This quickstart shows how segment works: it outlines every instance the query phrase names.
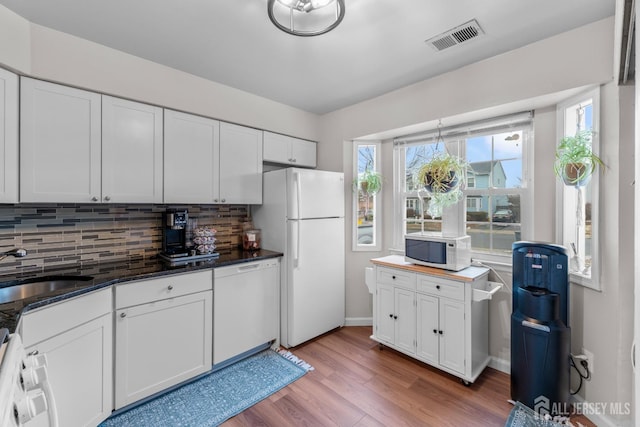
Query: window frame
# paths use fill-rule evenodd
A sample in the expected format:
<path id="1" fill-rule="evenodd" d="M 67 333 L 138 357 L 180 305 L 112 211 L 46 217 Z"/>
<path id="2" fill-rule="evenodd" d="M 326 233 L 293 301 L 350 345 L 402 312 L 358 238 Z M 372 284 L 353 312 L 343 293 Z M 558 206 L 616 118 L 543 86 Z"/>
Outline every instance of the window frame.
<path id="1" fill-rule="evenodd" d="M 483 132 L 483 127 L 490 129 L 494 124 L 498 124 L 502 128 L 509 128 L 516 125 L 518 129 L 523 129 L 522 170 L 522 186 L 504 189 L 490 189 L 495 195 L 510 194 L 516 194 L 520 196 L 521 210 L 520 227 L 521 239 L 525 240 L 533 235 L 533 219 L 531 213 L 533 205 L 533 182 L 532 178 L 533 164 L 534 119 L 532 111 L 522 112 L 454 126 L 448 129 L 474 129 L 474 135 L 492 132 Z M 404 253 L 405 211 L 405 199 L 408 195 L 402 187 L 404 180 L 402 176 L 405 171 L 403 143 L 412 144 L 419 142 L 430 143 L 437 128 L 433 130 L 419 134 L 396 138 L 393 151 L 394 205 L 394 218 L 393 241 L 394 252 Z M 480 190 L 474 187 L 463 188 L 463 200 L 459 203 L 444 209 L 442 220 L 442 235 L 466 235 L 466 210 L 467 196 L 475 196 L 487 188 Z M 503 254 L 472 250 L 472 258 L 500 265 L 511 265 L 512 254 Z M 466 137 L 462 145 L 458 155 L 466 157 Z M 491 133 L 499 133 L 498 130 Z"/>
<path id="2" fill-rule="evenodd" d="M 373 172 L 381 173 L 381 156 L 382 146 L 381 141 L 372 141 L 354 140 L 352 153 L 353 157 L 353 163 L 352 168 L 354 184 L 352 194 L 352 251 L 357 252 L 378 252 L 382 250 L 382 210 L 380 206 L 381 196 L 384 189 L 384 184 L 380 192 L 373 195 L 374 216 L 373 223 L 373 244 L 362 244 L 358 242 L 358 222 L 359 200 L 359 193 L 355 186 L 355 182 L 359 172 L 359 148 L 362 146 L 373 146 L 375 150 Z"/>
<path id="3" fill-rule="evenodd" d="M 598 291 L 602 291 L 599 275 L 601 270 L 600 259 L 600 241 L 599 237 L 600 223 L 600 168 L 597 168 L 590 178 L 591 204 L 591 268 L 590 275 L 569 271 L 570 282 Z M 556 148 L 565 134 L 565 110 L 591 98 L 592 104 L 592 152 L 600 157 L 601 142 L 600 137 L 601 132 L 600 123 L 600 87 L 593 88 L 564 100 L 556 105 Z M 565 237 L 569 227 L 575 227 L 575 220 L 570 216 L 575 214 L 575 210 L 567 208 L 569 193 L 575 191 L 573 187 L 565 186 L 561 179 L 556 177 L 556 241 L 567 248 L 569 261 L 574 254 L 569 243 Z M 584 200 L 587 200 L 587 195 L 583 194 Z"/>

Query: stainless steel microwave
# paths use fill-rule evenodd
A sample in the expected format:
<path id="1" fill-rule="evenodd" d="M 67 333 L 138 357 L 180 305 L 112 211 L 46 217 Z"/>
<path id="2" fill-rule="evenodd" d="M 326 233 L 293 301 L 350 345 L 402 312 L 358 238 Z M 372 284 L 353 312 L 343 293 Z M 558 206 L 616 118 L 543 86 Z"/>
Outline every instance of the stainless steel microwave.
<path id="1" fill-rule="evenodd" d="M 452 237 L 444 237 L 427 233 L 411 233 L 405 235 L 405 260 L 412 263 L 454 271 L 458 271 L 471 266 L 471 243 L 470 236 Z"/>

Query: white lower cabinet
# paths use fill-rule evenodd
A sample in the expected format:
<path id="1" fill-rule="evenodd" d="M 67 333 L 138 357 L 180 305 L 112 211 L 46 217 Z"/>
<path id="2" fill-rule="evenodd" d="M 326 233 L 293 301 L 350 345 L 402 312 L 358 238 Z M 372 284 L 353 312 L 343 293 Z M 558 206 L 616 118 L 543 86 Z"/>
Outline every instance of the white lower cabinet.
<path id="1" fill-rule="evenodd" d="M 414 354 L 416 341 L 415 337 L 416 327 L 415 291 L 405 289 L 384 284 L 380 284 L 378 288 L 378 294 L 380 303 L 378 306 L 379 311 L 377 327 L 377 335 L 383 340 L 401 349 L 410 354 Z"/>
<path id="2" fill-rule="evenodd" d="M 403 257 L 393 255 L 372 260 L 375 266 L 374 325 L 372 339 L 461 378 L 466 383 L 474 382 L 490 361 L 488 346 L 488 301 L 499 288 L 487 281 L 488 269 L 473 267 L 457 272 L 452 272 L 419 266 L 405 262 Z"/>
<path id="3" fill-rule="evenodd" d="M 463 303 L 424 294 L 417 294 L 417 357 L 429 363 L 441 365 L 464 375 L 465 361 L 465 333 L 460 333 L 465 330 L 464 320 L 466 315 Z"/>
<path id="4" fill-rule="evenodd" d="M 120 408 L 196 376 L 211 369 L 212 321 L 212 270 L 207 270 L 115 285 L 115 409 Z"/>
<path id="5" fill-rule="evenodd" d="M 96 426 L 111 414 L 113 406 L 113 360 L 111 300 L 111 289 L 106 289 L 86 295 L 67 300 L 26 313 L 22 316 L 20 330 L 27 352 L 37 351 L 46 354 L 48 377 L 56 403 L 59 425 L 71 427 L 88 426 Z"/>
<path id="6" fill-rule="evenodd" d="M 280 276 L 279 259 L 268 260 L 217 268 L 215 269 L 214 290 L 214 309 L 213 362 L 214 366 L 271 341 L 278 340 L 279 322 L 279 288 Z"/>

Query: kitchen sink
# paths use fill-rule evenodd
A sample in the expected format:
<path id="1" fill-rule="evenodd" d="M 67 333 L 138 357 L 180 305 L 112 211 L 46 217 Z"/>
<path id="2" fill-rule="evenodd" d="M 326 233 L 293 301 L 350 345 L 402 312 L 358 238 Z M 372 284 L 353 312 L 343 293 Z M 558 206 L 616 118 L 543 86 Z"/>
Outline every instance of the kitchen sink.
<path id="1" fill-rule="evenodd" d="M 40 278 L 26 279 L 18 282 L 18 283 L 0 288 L 0 304 L 27 299 L 34 297 L 41 297 L 49 295 L 55 295 L 59 294 L 61 290 L 66 290 L 78 287 L 82 287 L 87 284 L 86 282 L 92 280 L 94 277 L 86 276 L 49 276 Z"/>

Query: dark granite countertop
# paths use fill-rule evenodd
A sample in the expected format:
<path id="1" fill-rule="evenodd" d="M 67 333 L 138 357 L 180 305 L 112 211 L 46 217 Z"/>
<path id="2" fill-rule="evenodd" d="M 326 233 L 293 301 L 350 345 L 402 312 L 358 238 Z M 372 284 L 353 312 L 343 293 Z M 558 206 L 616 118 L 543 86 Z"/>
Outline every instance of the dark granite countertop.
<path id="1" fill-rule="evenodd" d="M 158 257 L 117 262 L 80 265 L 68 268 L 33 272 L 22 272 L 17 270 L 15 274 L 0 276 L 0 289 L 17 285 L 40 278 L 88 276 L 92 279 L 78 281 L 71 287 L 7 303 L 0 304 L 0 328 L 8 328 L 10 332 L 14 332 L 21 313 L 50 304 L 119 283 L 135 280 L 147 279 L 205 269 L 209 269 L 272 258 L 281 257 L 283 253 L 266 250 L 247 252 L 239 250 L 234 250 L 229 252 L 221 253 L 219 257 L 210 259 L 181 263 L 177 265 L 172 265 Z"/>

